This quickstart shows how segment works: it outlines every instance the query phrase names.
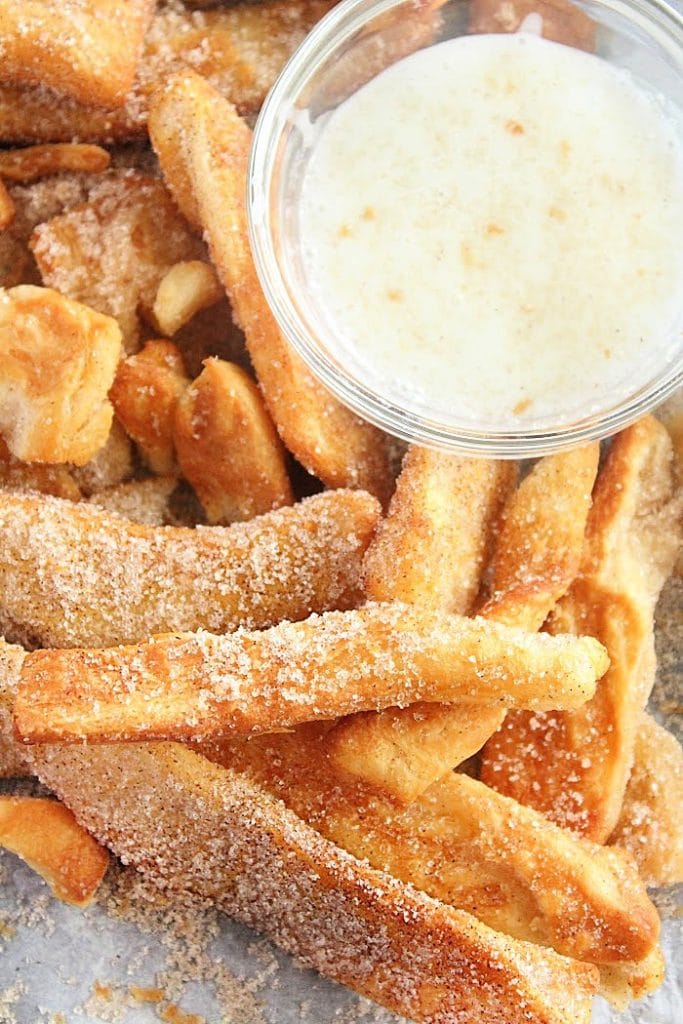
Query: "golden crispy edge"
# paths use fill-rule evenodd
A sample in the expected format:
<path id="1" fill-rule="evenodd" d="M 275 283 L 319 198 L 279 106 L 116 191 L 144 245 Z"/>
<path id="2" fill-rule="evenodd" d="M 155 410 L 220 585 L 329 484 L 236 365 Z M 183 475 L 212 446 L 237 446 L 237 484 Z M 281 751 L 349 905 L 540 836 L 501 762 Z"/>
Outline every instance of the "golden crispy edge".
<path id="1" fill-rule="evenodd" d="M 32 868 L 42 876 L 58 899 L 82 907 L 91 902 L 107 870 L 109 859 L 108 852 L 77 823 L 71 811 L 57 801 L 39 798 L 0 795 L 0 845 L 20 857 Z"/>
<path id="2" fill-rule="evenodd" d="M 168 634 L 134 646 L 97 650 L 40 650 L 26 656 L 14 714 L 18 734 L 28 742 L 112 741 L 142 739 L 182 739 L 286 730 L 307 721 L 332 718 L 358 710 L 407 705 L 422 699 L 518 707 L 578 707 L 594 694 L 596 676 L 604 672 L 608 659 L 594 639 L 527 634 L 492 623 L 420 610 L 396 603 L 365 605 L 362 609 L 314 615 L 302 622 L 282 622 L 266 630 L 217 636 L 205 632 Z"/>
<path id="3" fill-rule="evenodd" d="M 249 353 L 270 412 L 286 446 L 307 469 L 331 487 L 347 486 L 364 488 L 386 502 L 392 486 L 387 440 L 381 432 L 353 414 L 322 387 L 282 336 L 262 292 L 253 261 L 248 236 L 245 201 L 247 166 L 252 134 L 233 106 L 202 78 L 188 71 L 175 75 L 152 99 L 149 122 L 150 137 L 170 186 L 182 208 L 189 189 L 193 198 L 187 214 L 197 215 L 206 236 L 213 261 L 228 293 L 236 321 L 244 332 Z M 174 136 L 179 148 L 169 154 L 167 128 L 169 120 L 174 122 Z"/>
<path id="4" fill-rule="evenodd" d="M 633 766 L 626 789 L 620 816 L 609 842 L 628 850 L 634 858 L 646 883 L 653 886 L 673 885 L 683 882 L 683 749 L 674 736 L 647 714 L 642 719 L 636 734 Z"/>
<path id="5" fill-rule="evenodd" d="M 293 503 L 294 498 L 285 463 L 285 452 L 256 384 L 239 366 L 217 358 L 205 359 L 202 372 L 179 399 L 174 414 L 173 438 L 179 464 L 184 477 L 194 488 L 210 523 L 230 524 Z"/>
<path id="6" fill-rule="evenodd" d="M 611 656 L 611 666 L 598 687 L 595 698 L 574 713 L 542 715 L 511 714 L 487 745 L 482 758 L 482 777 L 489 785 L 542 811 L 554 820 L 597 841 L 605 841 L 617 823 L 632 762 L 636 728 L 650 692 L 654 676 L 653 614 L 657 596 L 673 565 L 681 536 L 680 499 L 675 496 L 670 441 L 664 428 L 648 416 L 615 437 L 595 487 L 582 568 L 569 593 L 558 603 L 550 623 L 551 631 L 587 632 L 601 640 Z"/>
<path id="7" fill-rule="evenodd" d="M 178 745 L 163 744 L 84 749 L 43 748 L 35 754 L 39 777 L 71 807 L 79 820 L 127 863 L 132 863 L 162 886 L 211 899 L 226 912 L 261 931 L 308 966 L 417 1021 L 442 1024 L 464 1015 L 498 1024 L 576 1024 L 590 1019 L 590 995 L 596 988 L 595 968 L 560 957 L 553 952 L 501 937 L 465 913 L 452 910 L 360 862 L 323 839 L 262 788 Z"/>
<path id="8" fill-rule="evenodd" d="M 352 853 L 436 898 L 474 914 L 491 927 L 518 938 L 550 946 L 562 953 L 598 963 L 647 956 L 657 941 L 660 922 L 630 858 L 579 839 L 551 824 L 536 812 L 515 803 L 466 776 L 451 773 L 433 786 L 406 810 L 398 810 L 391 803 L 371 793 L 360 781 L 340 779 L 325 753 L 323 728 L 309 725 L 290 734 L 214 743 L 199 748 L 212 760 L 248 774 L 329 839 Z"/>
<path id="9" fill-rule="evenodd" d="M 363 492 L 337 491 L 318 495 L 243 524 L 227 527 L 181 528 L 140 526 L 86 505 L 41 496 L 0 493 L 0 628 L 10 639 L 30 635 L 30 646 L 101 646 L 138 641 L 158 632 L 206 628 L 222 633 L 243 626 L 260 630 L 284 619 L 303 619 L 313 611 L 354 607 L 362 600 L 360 577 L 362 558 L 374 531 L 379 513 L 377 501 Z"/>
<path id="10" fill-rule="evenodd" d="M 478 544 L 481 551 L 476 577 L 478 590 L 482 556 L 490 547 L 490 532 L 500 513 L 500 498 L 508 496 L 494 558 L 494 594 L 481 610 L 485 618 L 536 631 L 573 580 L 580 563 L 592 484 L 597 471 L 598 445 L 592 444 L 571 452 L 541 459 L 513 493 L 513 469 L 490 462 L 487 476 L 476 459 L 465 473 L 465 484 L 460 490 L 460 460 L 437 453 L 423 456 L 418 449 L 408 454 L 388 514 L 365 558 L 366 586 L 372 597 L 378 588 L 388 597 L 408 593 L 416 600 L 426 601 L 432 574 L 443 570 L 457 577 L 463 550 Z M 405 806 L 450 769 L 478 751 L 501 724 L 504 714 L 500 709 L 422 704 L 402 711 L 390 709 L 376 715 L 366 714 L 343 719 L 327 737 L 329 752 L 338 769 L 364 778 L 371 786 Z M 474 540 L 469 539 L 468 510 L 478 507 L 484 514 L 474 517 Z M 442 527 L 449 521 L 468 539 L 464 543 Z M 432 529 L 439 529 L 439 543 L 432 543 Z M 475 593 L 474 579 L 467 589 L 471 596 Z"/>

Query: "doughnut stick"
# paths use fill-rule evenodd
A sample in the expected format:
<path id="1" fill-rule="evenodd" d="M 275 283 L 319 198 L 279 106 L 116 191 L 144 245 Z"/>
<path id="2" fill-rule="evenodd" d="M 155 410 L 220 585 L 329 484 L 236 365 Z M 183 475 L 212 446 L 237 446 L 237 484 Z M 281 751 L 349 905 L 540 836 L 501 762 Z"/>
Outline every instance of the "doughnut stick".
<path id="1" fill-rule="evenodd" d="M 360 578 L 362 558 L 376 526 L 379 510 L 376 500 L 362 492 L 327 492 L 255 519 L 228 527 L 182 528 L 141 526 L 88 505 L 40 496 L 0 492 L 0 632 L 29 646 L 103 646 L 135 642 L 160 632 L 208 629 L 217 634 L 245 626 L 259 630 L 283 619 L 299 620 L 316 611 L 356 606 L 362 598 Z"/>
<path id="2" fill-rule="evenodd" d="M 451 1024 L 455 1020 L 484 1020 L 491 1024 L 589 1024 L 591 995 L 597 986 L 596 968 L 496 933 L 466 913 L 445 906 L 361 862 L 328 842 L 255 782 L 209 762 L 197 753 L 176 744 L 140 744 L 99 748 L 42 748 L 36 759 L 40 777 L 71 807 L 81 823 L 115 852 L 165 889 L 190 893 L 213 901 L 230 915 L 259 930 L 304 964 L 411 1019 L 429 1024 Z"/>
<path id="3" fill-rule="evenodd" d="M 580 569 L 592 491 L 598 470 L 599 444 L 594 442 L 572 450 L 539 460 L 511 497 L 503 513 L 500 532 L 492 559 L 490 596 L 478 612 L 486 618 L 533 631 L 539 630 L 559 599 L 565 594 Z"/>
<path id="4" fill-rule="evenodd" d="M 381 523 L 364 560 L 365 589 L 369 599 L 375 601 L 397 601 L 464 615 L 471 613 L 480 588 L 482 572 L 488 557 L 495 527 L 503 505 L 516 480 L 516 464 L 509 462 L 459 457 L 445 452 L 413 446 L 406 453 L 386 517 Z"/>
<path id="5" fill-rule="evenodd" d="M 16 854 L 45 879 L 56 898 L 80 907 L 88 905 L 92 900 L 107 870 L 109 859 L 107 851 L 78 824 L 71 811 L 58 801 L 40 798 L 0 795 L 0 846 Z"/>
<path id="6" fill-rule="evenodd" d="M 480 585 L 481 568 L 492 527 L 499 517 L 501 496 L 508 495 L 493 561 L 492 595 L 480 613 L 488 619 L 532 631 L 538 630 L 559 597 L 567 590 L 579 567 L 592 485 L 597 471 L 598 445 L 594 444 L 540 460 L 512 494 L 513 475 L 505 464 L 454 459 L 436 452 L 423 456 L 413 449 L 406 459 L 389 512 L 365 558 L 366 587 L 372 597 L 377 592 L 401 594 L 426 604 L 437 591 L 431 579 L 469 579 L 466 601 L 471 601 Z M 504 712 L 498 707 L 476 709 L 460 705 L 420 704 L 412 707 L 358 715 L 343 720 L 328 736 L 328 748 L 338 769 L 364 778 L 373 787 L 406 805 L 443 774 L 479 750 L 501 724 Z M 453 599 L 441 584 L 442 603 Z M 456 527 L 451 536 L 445 523 Z M 426 543 L 433 532 L 437 539 Z"/>
<path id="7" fill-rule="evenodd" d="M 46 85 L 87 104 L 115 107 L 122 104 L 133 83 L 145 33 L 155 8 L 155 0 L 81 0 L 76 4 L 55 4 L 37 0 L 0 0 L 0 43 L 3 81 L 23 85 Z"/>
<path id="8" fill-rule="evenodd" d="M 269 411 L 285 445 L 307 470 L 331 487 L 362 487 L 386 502 L 392 486 L 387 439 L 379 430 L 356 416 L 326 391 L 284 339 L 265 299 L 252 258 L 246 219 L 246 181 L 251 132 L 234 108 L 208 82 L 190 71 L 179 73 L 152 98 L 149 122 L 150 135 L 168 185 L 186 216 L 204 231 L 213 261 L 229 297 L 236 322 L 244 331 L 247 347 Z"/>
<path id="9" fill-rule="evenodd" d="M 277 732 L 307 721 L 333 718 L 353 711 L 409 704 L 423 699 L 534 708 L 576 707 L 590 698 L 608 662 L 605 653 L 594 639 L 528 634 L 479 620 L 417 610 L 401 604 L 374 604 L 354 611 L 331 612 L 296 623 L 285 622 L 261 632 L 240 631 L 219 637 L 205 632 L 164 635 L 136 645 L 102 650 L 84 649 L 35 651 L 25 659 L 15 709 L 15 725 L 20 736 L 30 742 L 206 738 L 227 733 Z"/>
<path id="10" fill-rule="evenodd" d="M 601 848 L 550 823 L 545 818 L 464 775 L 450 773 L 419 797 L 407 810 L 398 811 L 390 802 L 369 792 L 360 782 L 339 780 L 325 753 L 323 728 L 308 725 L 290 734 L 256 737 L 247 741 L 225 740 L 200 748 L 210 759 L 249 775 L 327 838 L 358 857 L 450 905 L 466 910 L 497 930 L 518 938 L 554 948 L 558 952 L 597 964 L 619 964 L 648 957 L 658 941 L 659 919 L 630 857 L 616 850 Z"/>
<path id="11" fill-rule="evenodd" d="M 205 77 L 244 114 L 256 114 L 285 62 L 310 29 L 332 6 L 333 0 L 262 0 L 258 3 L 244 2 L 218 7 L 200 14 L 188 11 L 178 3 L 160 5 L 146 34 L 135 80 L 121 107 L 104 107 L 85 104 L 40 85 L 23 87 L 0 83 L 0 138 L 6 142 L 70 142 L 75 138 L 107 143 L 131 141 L 145 136 L 150 93 L 176 70 L 189 64 Z"/>
<path id="12" fill-rule="evenodd" d="M 681 504 L 674 492 L 671 443 L 665 428 L 651 417 L 646 417 L 615 437 L 594 490 L 593 505 L 588 519 L 586 548 L 579 576 L 553 613 L 549 625 L 551 632 L 589 634 L 598 638 L 609 652 L 611 664 L 592 701 L 570 713 L 532 714 L 521 713 L 508 716 L 502 729 L 487 743 L 482 760 L 482 779 L 493 787 L 541 811 L 555 821 L 601 843 L 607 840 L 617 823 L 633 760 L 636 733 L 654 678 L 653 614 L 657 597 L 674 564 L 681 538 Z"/>
<path id="13" fill-rule="evenodd" d="M 683 750 L 675 737 L 647 714 L 642 717 L 636 736 L 633 766 L 626 790 L 620 816 L 609 842 L 627 850 L 633 855 L 645 883 L 652 886 L 674 885 L 683 882 Z"/>

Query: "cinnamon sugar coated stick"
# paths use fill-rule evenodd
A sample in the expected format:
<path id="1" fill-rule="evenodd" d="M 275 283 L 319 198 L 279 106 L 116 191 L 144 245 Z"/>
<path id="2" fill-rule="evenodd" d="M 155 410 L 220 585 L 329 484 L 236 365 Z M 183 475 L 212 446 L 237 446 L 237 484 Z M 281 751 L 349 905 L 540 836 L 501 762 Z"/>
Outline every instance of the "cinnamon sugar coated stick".
<path id="1" fill-rule="evenodd" d="M 32 646 L 96 646 L 136 642 L 158 632 L 206 628 L 218 633 L 242 627 L 263 628 L 283 619 L 301 619 L 315 611 L 353 607 L 362 600 L 360 577 L 362 558 L 376 526 L 379 510 L 376 500 L 362 492 L 335 491 L 311 497 L 295 505 L 231 527 L 184 528 L 139 526 L 90 506 L 48 498 L 0 492 L 0 629 L 8 637 Z"/>
<path id="2" fill-rule="evenodd" d="M 484 749 L 481 777 L 490 785 L 543 812 L 556 822 L 598 841 L 606 841 L 618 820 L 632 762 L 637 727 L 654 681 L 655 661 L 653 638 L 655 604 L 662 586 L 673 567 L 681 542 L 681 497 L 676 493 L 671 443 L 665 428 L 651 417 L 645 417 L 614 438 L 594 490 L 583 563 L 575 582 L 556 608 L 550 622 L 551 631 L 587 632 L 603 641 L 612 662 L 593 699 L 580 710 L 563 713 L 512 713 Z"/>
<path id="3" fill-rule="evenodd" d="M 492 595 L 480 613 L 486 618 L 535 632 L 573 580 L 579 567 L 592 484 L 597 470 L 598 444 L 541 459 L 514 492 L 515 468 L 508 464 L 460 458 L 413 448 L 407 455 L 387 517 L 367 552 L 364 567 L 368 592 L 437 606 L 463 600 L 468 608 L 483 585 L 483 562 L 491 558 L 492 536 L 498 527 L 493 558 Z M 505 712 L 495 707 L 478 709 L 422 703 L 406 709 L 364 714 L 344 719 L 330 733 L 326 742 L 334 763 L 341 770 L 360 777 L 406 806 L 439 777 L 478 751 L 501 724 Z"/>
<path id="4" fill-rule="evenodd" d="M 469 777 L 451 772 L 404 809 L 365 788 L 363 781 L 340 777 L 326 754 L 324 724 L 303 726 L 292 733 L 221 741 L 201 745 L 200 751 L 213 761 L 247 774 L 337 845 L 445 903 L 469 911 L 491 927 L 516 938 L 533 941 L 579 959 L 600 964 L 620 963 L 650 955 L 657 942 L 660 921 L 630 858 L 616 851 L 608 852 L 553 825 L 536 812 L 515 803 Z"/>
<path id="5" fill-rule="evenodd" d="M 246 180 L 251 131 L 232 105 L 198 75 L 188 71 L 177 74 L 153 97 L 149 123 L 150 135 L 169 187 L 187 218 L 204 230 L 214 264 L 229 296 L 236 321 L 244 332 L 249 353 L 270 414 L 286 446 L 307 470 L 332 487 L 362 487 L 386 502 L 392 485 L 387 439 L 378 429 L 356 416 L 324 388 L 284 339 L 268 305 L 257 276 L 249 244 L 246 213 Z"/>
<path id="6" fill-rule="evenodd" d="M 486 1024 L 589 1024 L 591 996 L 597 989 L 597 969 L 542 948 L 506 938 L 481 924 L 473 916 L 447 907 L 359 861 L 329 843 L 256 784 L 174 743 L 97 748 L 45 748 L 36 755 L 39 777 L 73 808 L 80 821 L 127 863 L 132 863 L 167 890 L 193 893 L 212 900 L 224 911 L 262 932 L 305 964 L 377 1001 L 393 1011 L 425 1024 L 450 1024 L 471 1019 Z"/>
<path id="7" fill-rule="evenodd" d="M 27 655 L 15 709 L 15 725 L 22 738 L 34 742 L 61 740 L 181 739 L 237 732 L 277 732 L 303 722 L 373 708 L 409 704 L 421 699 L 535 708 L 578 707 L 591 697 L 608 663 L 604 650 L 594 639 L 527 634 L 478 620 L 425 612 L 399 604 L 374 604 L 355 611 L 332 612 L 297 623 L 283 623 L 261 632 L 238 631 L 222 638 L 206 632 L 160 636 L 140 645 L 102 650 L 43 650 Z"/>

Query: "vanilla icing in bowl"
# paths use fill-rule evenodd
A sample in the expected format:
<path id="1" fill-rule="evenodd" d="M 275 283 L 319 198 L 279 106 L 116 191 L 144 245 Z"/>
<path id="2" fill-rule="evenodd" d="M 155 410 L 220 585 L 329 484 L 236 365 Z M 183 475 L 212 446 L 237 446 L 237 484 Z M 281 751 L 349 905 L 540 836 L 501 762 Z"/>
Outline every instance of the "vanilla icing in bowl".
<path id="1" fill-rule="evenodd" d="M 302 179 L 298 215 L 302 270 L 308 299 L 328 340 L 369 388 L 406 407 L 458 413 L 460 420 L 493 430 L 550 429 L 607 408 L 651 379 L 660 365 L 680 349 L 683 294 L 683 153 L 674 124 L 655 97 L 603 59 L 520 32 L 515 35 L 459 37 L 418 52 L 387 68 L 332 111 L 318 135 Z"/>

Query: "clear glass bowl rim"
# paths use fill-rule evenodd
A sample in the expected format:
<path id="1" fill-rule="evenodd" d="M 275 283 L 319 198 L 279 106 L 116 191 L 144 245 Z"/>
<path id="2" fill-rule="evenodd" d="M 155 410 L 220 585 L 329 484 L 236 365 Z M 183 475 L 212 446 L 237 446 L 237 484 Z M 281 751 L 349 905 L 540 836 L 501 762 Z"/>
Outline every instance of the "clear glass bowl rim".
<path id="1" fill-rule="evenodd" d="M 466 454 L 502 458 L 519 458 L 540 456 L 611 435 L 660 404 L 683 383 L 683 354 L 647 385 L 604 412 L 546 431 L 480 431 L 465 426 L 457 428 L 394 406 L 345 372 L 325 354 L 305 325 L 291 297 L 276 254 L 271 224 L 271 180 L 276 155 L 289 113 L 309 80 L 336 50 L 368 22 L 394 8 L 407 4 L 406 0 L 342 0 L 310 31 L 283 69 L 265 101 L 255 127 L 248 169 L 246 207 L 250 242 L 257 272 L 267 302 L 283 335 L 326 388 L 359 416 L 404 441 Z M 678 61 L 683 69 L 683 16 L 663 0 L 592 0 L 589 6 L 615 12 L 636 24 L 650 36 L 665 38 L 669 49 L 674 46 Z"/>

